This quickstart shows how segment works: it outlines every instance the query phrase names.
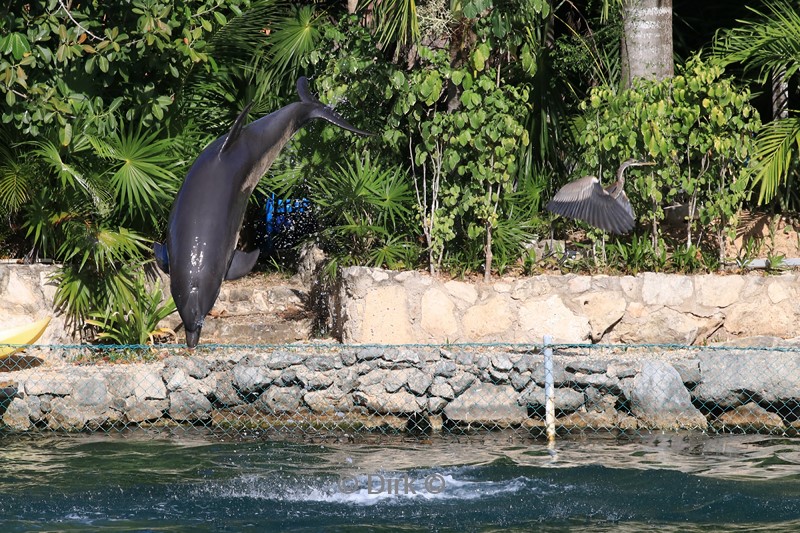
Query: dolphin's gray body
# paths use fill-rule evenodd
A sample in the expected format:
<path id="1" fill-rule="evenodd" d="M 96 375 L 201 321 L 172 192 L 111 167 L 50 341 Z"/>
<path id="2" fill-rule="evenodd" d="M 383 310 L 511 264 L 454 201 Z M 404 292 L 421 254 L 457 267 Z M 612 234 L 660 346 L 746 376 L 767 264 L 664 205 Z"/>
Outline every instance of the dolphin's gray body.
<path id="1" fill-rule="evenodd" d="M 322 104 L 310 94 L 307 80 L 302 76 L 296 84 L 301 101 L 290 104 L 245 126 L 244 125 L 250 106 L 246 107 L 235 121 L 229 133 L 215 140 L 200 154 L 188 173 L 178 193 L 169 218 L 166 246 L 156 243 L 154 249 L 157 263 L 162 270 L 170 275 L 171 292 L 185 329 L 187 345 L 192 348 L 197 345 L 204 320 L 216 301 L 223 279 L 236 279 L 248 273 L 254 267 L 259 251 L 247 253 L 235 250 L 249 196 L 290 138 L 308 121 L 319 117 L 362 136 L 370 133 L 354 128 L 332 110 Z"/>

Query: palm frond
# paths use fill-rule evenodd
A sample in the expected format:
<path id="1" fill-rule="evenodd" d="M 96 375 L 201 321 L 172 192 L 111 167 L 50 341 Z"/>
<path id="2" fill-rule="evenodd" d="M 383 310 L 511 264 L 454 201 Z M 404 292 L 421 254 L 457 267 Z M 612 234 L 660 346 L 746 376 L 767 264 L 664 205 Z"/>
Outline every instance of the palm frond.
<path id="1" fill-rule="evenodd" d="M 767 203 L 775 196 L 780 185 L 787 182 L 791 172 L 797 172 L 798 164 L 798 153 L 800 153 L 800 118 L 787 118 L 769 123 L 763 126 L 756 140 L 755 157 L 754 167 L 751 171 L 752 179 L 754 184 L 760 184 L 759 195 L 759 203 Z"/>
<path id="2" fill-rule="evenodd" d="M 759 72 L 760 81 L 764 83 L 774 70 L 785 71 L 786 80 L 800 69 L 800 14 L 794 4 L 783 0 L 767 3 L 768 13 L 763 13 L 749 6 L 747 8 L 757 16 L 757 20 L 746 20 L 738 21 L 741 25 L 726 31 L 717 36 L 714 47 L 714 54 L 725 63 L 739 62 L 748 70 L 755 70 Z"/>

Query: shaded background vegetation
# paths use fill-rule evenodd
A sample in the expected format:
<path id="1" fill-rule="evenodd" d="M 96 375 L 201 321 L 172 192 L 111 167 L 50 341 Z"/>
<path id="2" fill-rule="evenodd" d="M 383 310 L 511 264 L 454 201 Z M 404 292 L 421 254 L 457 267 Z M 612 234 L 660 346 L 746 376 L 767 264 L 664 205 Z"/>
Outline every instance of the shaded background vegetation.
<path id="1" fill-rule="evenodd" d="M 241 109 L 252 100 L 254 118 L 296 99 L 294 84 L 300 74 L 310 77 L 313 91 L 356 126 L 379 134 L 362 140 L 326 124 L 312 124 L 293 139 L 254 195 L 240 246 L 264 248 L 263 268 L 292 268 L 293 246 L 305 239 L 318 243 L 328 253 L 330 275 L 343 265 L 356 264 L 488 275 L 517 268 L 529 273 L 548 266 L 531 244 L 585 230 L 584 246 L 595 252 L 584 265 L 555 267 L 627 272 L 642 270 L 713 270 L 729 259 L 726 244 L 744 207 L 780 212 L 796 209 L 800 123 L 795 112 L 800 24 L 797 2 L 785 0 L 749 3 L 673 1 L 674 79 L 636 81 L 631 88 L 620 86 L 624 2 L 536 0 L 368 0 L 344 2 L 260 0 L 7 2 L 0 13 L 0 83 L 4 93 L 0 139 L 0 246 L 3 256 L 59 262 L 57 303 L 87 337 L 143 339 L 155 331 L 152 317 L 171 312 L 171 301 L 162 307 L 141 277 L 151 261 L 151 242 L 161 240 L 171 203 L 189 166 L 205 145 L 226 132 Z M 618 164 L 631 156 L 657 163 L 632 174 L 628 191 L 641 222 L 633 235 L 613 239 L 578 223 L 550 217 L 542 207 L 564 182 L 589 173 L 610 180 Z M 304 212 L 300 228 L 282 242 L 264 238 L 266 202 Z M 665 226 L 666 210 L 678 205 L 690 209 L 674 231 Z M 789 99 L 785 111 L 776 112 L 771 104 L 775 86 Z"/>

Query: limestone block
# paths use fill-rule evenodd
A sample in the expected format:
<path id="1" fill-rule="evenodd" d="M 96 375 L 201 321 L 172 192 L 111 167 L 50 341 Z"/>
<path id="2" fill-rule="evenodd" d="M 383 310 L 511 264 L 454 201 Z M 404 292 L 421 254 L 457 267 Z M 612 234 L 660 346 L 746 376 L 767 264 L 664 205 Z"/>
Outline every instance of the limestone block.
<path id="1" fill-rule="evenodd" d="M 455 315 L 456 307 L 452 300 L 448 297 L 446 293 L 437 288 L 430 288 L 423 295 L 421 301 L 421 328 L 434 340 L 442 342 L 454 337 L 458 331 L 458 321 Z"/>
<path id="2" fill-rule="evenodd" d="M 693 303 L 694 289 L 693 278 L 684 276 L 667 274 L 653 273 L 642 273 L 642 300 L 645 305 L 672 306 L 675 307 L 681 306 L 686 302 Z"/>
<path id="3" fill-rule="evenodd" d="M 445 290 L 453 297 L 470 305 L 474 304 L 477 301 L 478 295 L 476 288 L 472 284 L 458 281 L 449 281 L 444 284 Z"/>
<path id="4" fill-rule="evenodd" d="M 375 343 L 396 344 L 413 343 L 415 340 L 411 330 L 411 325 L 407 307 L 407 295 L 402 286 L 383 286 L 375 288 L 364 297 L 364 312 L 361 321 L 361 339 L 352 339 L 365 343 Z"/>
<path id="5" fill-rule="evenodd" d="M 465 312 L 462 320 L 464 336 L 470 341 L 497 340 L 512 326 L 514 317 L 505 298 L 496 296 L 480 304 L 474 305 Z"/>
<path id="6" fill-rule="evenodd" d="M 586 294 L 583 294 L 572 300 L 579 306 L 581 313 L 587 317 L 591 330 L 591 339 L 595 342 L 599 342 L 607 331 L 614 325 L 621 320 L 627 307 L 627 302 L 623 296 L 618 292 L 608 291 L 597 291 Z"/>
<path id="7" fill-rule="evenodd" d="M 137 400 L 124 411 L 124 419 L 130 423 L 138 423 L 156 420 L 162 417 L 170 404 L 165 400 Z"/>
<path id="8" fill-rule="evenodd" d="M 741 292 L 745 284 L 744 278 L 737 276 L 719 276 L 710 274 L 695 277 L 695 284 L 698 305 L 709 307 L 726 308 L 739 300 Z"/>
<path id="9" fill-rule="evenodd" d="M 582 343 L 587 341 L 591 334 L 591 328 L 587 317 L 577 315 L 570 310 L 557 295 L 553 295 L 543 301 L 539 300 L 529 300 L 519 307 L 519 321 L 521 329 L 521 334 L 517 341 L 524 342 L 541 341 L 542 337 L 547 334 L 552 335 L 555 343 Z"/>
<path id="10" fill-rule="evenodd" d="M 795 307 L 797 303 L 796 299 L 784 300 L 777 303 L 772 303 L 763 298 L 740 301 L 728 308 L 723 328 L 729 333 L 735 336 L 748 336 L 757 335 L 776 336 L 784 338 L 791 338 L 800 335 L 800 320 L 798 320 L 798 311 Z"/>

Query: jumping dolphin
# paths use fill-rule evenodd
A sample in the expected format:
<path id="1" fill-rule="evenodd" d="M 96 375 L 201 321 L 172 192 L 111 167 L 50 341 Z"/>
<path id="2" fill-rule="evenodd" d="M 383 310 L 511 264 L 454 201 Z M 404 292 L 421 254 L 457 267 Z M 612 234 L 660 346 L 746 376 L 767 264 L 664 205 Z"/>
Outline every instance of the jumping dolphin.
<path id="1" fill-rule="evenodd" d="M 184 326 L 188 348 L 194 348 L 198 343 L 204 319 L 215 303 L 223 280 L 232 280 L 246 275 L 255 265 L 259 250 L 246 253 L 235 249 L 249 197 L 258 183 L 291 137 L 310 120 L 320 118 L 360 135 L 372 135 L 350 125 L 330 108 L 324 105 L 311 95 L 306 77 L 300 77 L 296 85 L 300 100 L 244 126 L 251 104 L 245 107 L 234 123 L 229 133 L 217 139 L 202 151 L 190 169 L 178 193 L 169 218 L 166 245 L 154 243 L 155 260 L 163 271 L 170 275 L 171 293 Z"/>

